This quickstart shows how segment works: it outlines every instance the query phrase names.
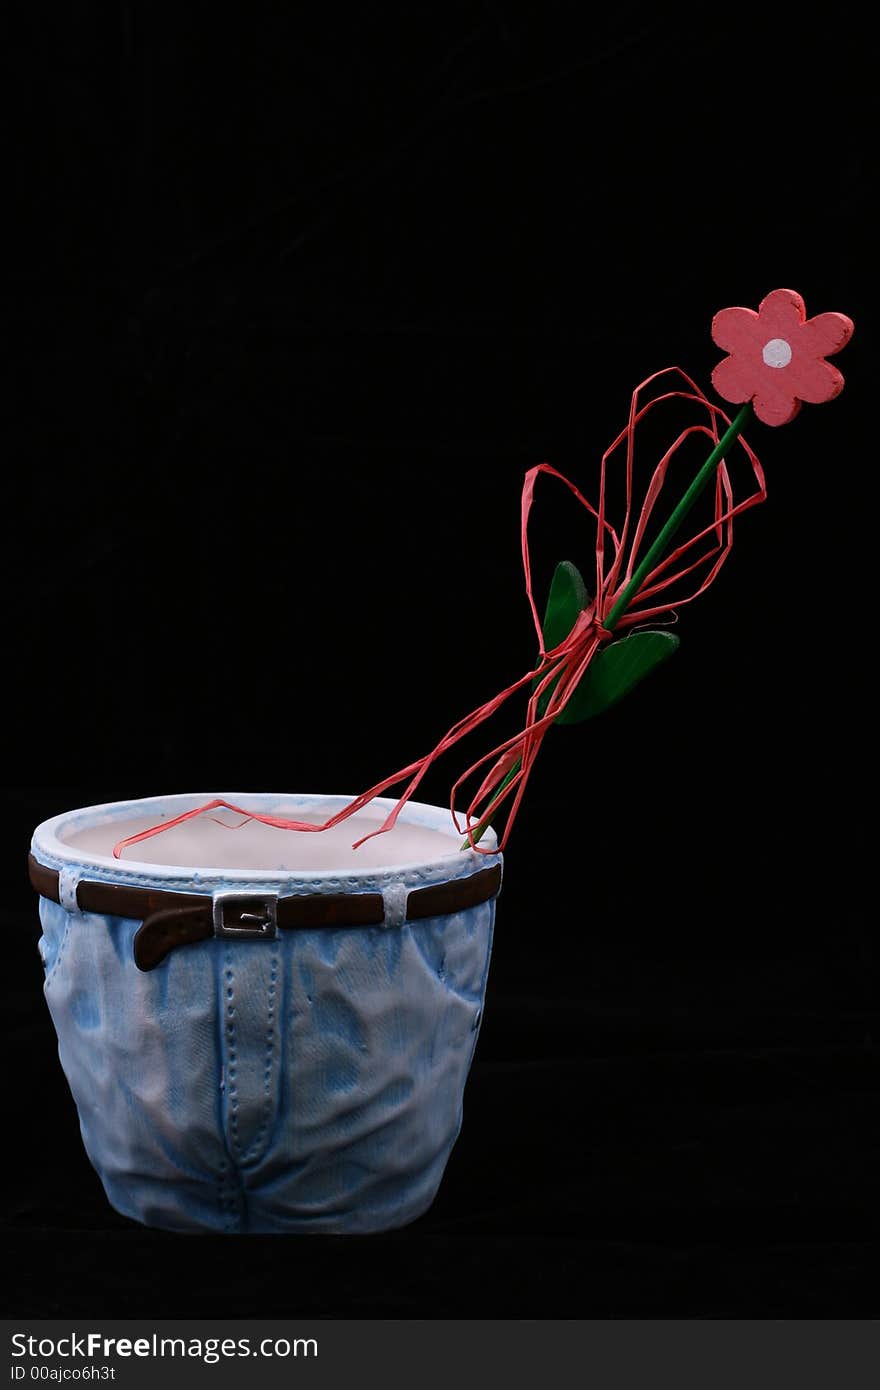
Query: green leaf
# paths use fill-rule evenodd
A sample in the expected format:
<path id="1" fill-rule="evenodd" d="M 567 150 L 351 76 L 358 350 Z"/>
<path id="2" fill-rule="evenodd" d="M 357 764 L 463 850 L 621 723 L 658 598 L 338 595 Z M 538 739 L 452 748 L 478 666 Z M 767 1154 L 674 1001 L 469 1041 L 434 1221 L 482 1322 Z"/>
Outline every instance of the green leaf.
<path id="1" fill-rule="evenodd" d="M 671 656 L 679 644 L 679 638 L 666 630 L 643 630 L 613 642 L 599 651 L 592 661 L 565 709 L 555 721 L 560 724 L 576 724 L 593 717 L 619 701 L 653 670 Z M 577 567 L 569 560 L 557 565 L 550 588 L 542 628 L 545 650 L 552 650 L 571 632 L 579 614 L 590 602 L 585 583 Z M 539 703 L 539 715 L 544 712 L 556 681 L 544 693 Z"/>
<path id="2" fill-rule="evenodd" d="M 542 628 L 545 650 L 552 650 L 570 633 L 580 612 L 589 605 L 589 596 L 583 579 L 578 569 L 572 562 L 564 561 L 557 565 L 550 588 Z"/>
<path id="3" fill-rule="evenodd" d="M 580 612 L 589 605 L 589 596 L 583 579 L 577 567 L 571 561 L 564 561 L 557 564 L 550 587 L 542 628 L 545 650 L 551 650 L 564 640 L 572 630 Z M 544 692 L 538 703 L 539 716 L 543 714 L 556 684 L 555 679 Z M 539 680 L 533 681 L 533 688 L 537 687 Z"/>
<path id="4" fill-rule="evenodd" d="M 679 638 L 666 630 L 642 630 L 616 641 L 599 651 L 593 659 L 566 707 L 555 721 L 560 724 L 575 724 L 595 716 L 616 703 L 673 654 L 679 645 Z"/>

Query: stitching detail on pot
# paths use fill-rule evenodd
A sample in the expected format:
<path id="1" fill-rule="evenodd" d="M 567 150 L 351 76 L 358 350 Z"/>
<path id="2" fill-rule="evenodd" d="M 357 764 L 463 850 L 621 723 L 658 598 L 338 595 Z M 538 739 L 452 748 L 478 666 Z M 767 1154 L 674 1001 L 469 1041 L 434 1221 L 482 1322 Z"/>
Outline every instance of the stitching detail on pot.
<path id="1" fill-rule="evenodd" d="M 76 873 L 77 879 L 135 887 L 147 887 L 161 890 L 205 894 L 229 890 L 263 894 L 274 891 L 279 896 L 340 893 L 345 892 L 381 892 L 401 879 L 411 888 L 455 881 L 485 869 L 485 856 L 461 854 L 461 862 L 453 858 L 424 867 L 407 865 L 396 869 L 378 870 L 370 874 L 339 875 L 332 878 L 314 878 L 280 874 L 270 879 L 238 877 L 234 878 L 200 873 L 179 876 L 140 872 L 128 874 L 121 865 L 119 869 L 70 863 L 49 852 L 38 850 L 34 855 L 44 867 Z M 503 863 L 499 852 L 492 857 L 494 863 Z"/>
<path id="2" fill-rule="evenodd" d="M 230 1138 L 231 1146 L 235 1152 L 239 1152 L 238 1108 L 236 1035 L 235 1030 L 235 994 L 231 952 L 226 953 L 224 965 L 223 985 L 224 1001 L 224 1014 L 226 1025 L 227 1059 L 226 1074 L 231 1133 Z"/>
<path id="3" fill-rule="evenodd" d="M 71 934 L 71 930 L 73 923 L 73 918 L 71 914 L 67 914 L 67 920 L 53 965 L 45 977 L 44 986 L 47 987 L 54 978 L 57 973 L 66 949 Z"/>
<path id="4" fill-rule="evenodd" d="M 267 1020 L 263 1082 L 264 1088 L 263 1117 L 253 1141 L 245 1153 L 240 1157 L 242 1162 L 251 1162 L 261 1157 L 263 1141 L 267 1137 L 272 1108 L 272 1064 L 275 1047 L 276 1025 L 276 1002 L 279 962 L 279 953 L 276 947 L 272 955 L 267 996 Z"/>

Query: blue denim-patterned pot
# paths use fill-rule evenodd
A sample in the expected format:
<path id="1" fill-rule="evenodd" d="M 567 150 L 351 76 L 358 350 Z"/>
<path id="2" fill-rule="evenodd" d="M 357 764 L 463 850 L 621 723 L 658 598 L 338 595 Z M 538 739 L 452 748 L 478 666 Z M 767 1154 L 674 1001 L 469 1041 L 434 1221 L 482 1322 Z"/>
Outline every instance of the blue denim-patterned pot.
<path id="1" fill-rule="evenodd" d="M 432 834 L 430 854 L 396 866 L 360 860 L 358 869 L 211 868 L 147 861 L 175 831 L 133 847 L 118 861 L 110 849 L 138 817 L 147 825 L 208 801 L 205 795 L 122 802 L 72 812 L 41 824 L 32 840 L 32 879 L 39 892 L 46 997 L 59 1040 L 59 1054 L 76 1103 L 86 1150 L 115 1209 L 145 1224 L 181 1231 L 367 1233 L 403 1225 L 421 1215 L 432 1202 L 460 1127 L 464 1087 L 478 1035 L 491 949 L 501 859 L 461 850 L 445 809 L 409 803 L 400 823 Z M 237 794 L 227 799 L 265 813 L 325 819 L 347 799 Z M 371 925 L 312 925 L 324 912 L 361 915 L 376 903 Z M 345 824 L 362 834 L 363 812 Z M 451 900 L 459 907 L 424 915 Z"/>

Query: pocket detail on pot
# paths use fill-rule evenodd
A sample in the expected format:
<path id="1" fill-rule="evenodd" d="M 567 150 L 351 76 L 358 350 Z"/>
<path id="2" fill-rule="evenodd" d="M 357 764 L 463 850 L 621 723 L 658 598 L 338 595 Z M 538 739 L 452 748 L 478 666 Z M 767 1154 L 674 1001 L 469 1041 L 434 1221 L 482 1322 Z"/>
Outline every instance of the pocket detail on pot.
<path id="1" fill-rule="evenodd" d="M 40 898 L 40 917 L 42 928 L 42 934 L 38 942 L 38 949 L 44 968 L 45 975 L 44 986 L 48 989 L 62 962 L 68 943 L 74 917 L 60 905 L 44 898 Z"/>

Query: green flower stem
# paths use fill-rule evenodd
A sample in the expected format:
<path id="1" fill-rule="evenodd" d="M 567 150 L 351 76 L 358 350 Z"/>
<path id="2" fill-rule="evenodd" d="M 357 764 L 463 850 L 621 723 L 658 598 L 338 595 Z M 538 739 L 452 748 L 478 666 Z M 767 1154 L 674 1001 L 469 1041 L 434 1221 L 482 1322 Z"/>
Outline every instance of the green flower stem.
<path id="1" fill-rule="evenodd" d="M 711 479 L 733 443 L 752 418 L 753 410 L 750 402 L 742 406 L 725 432 L 704 463 L 637 567 L 632 577 L 602 624 L 609 631 L 613 631 L 650 573 Z M 515 777 L 521 765 L 521 759 L 517 759 L 493 794 L 493 801 Z M 474 843 L 479 842 L 489 825 L 488 816 L 474 831 Z M 469 840 L 461 848 L 469 848 Z"/>
<path id="2" fill-rule="evenodd" d="M 607 630 L 612 631 L 637 594 L 639 589 L 667 547 L 669 542 L 689 513 L 697 499 L 704 490 L 732 444 L 751 419 L 753 412 L 751 402 L 743 405 L 718 443 L 714 448 L 664 525 L 635 571 L 630 581 L 602 624 Z"/>

